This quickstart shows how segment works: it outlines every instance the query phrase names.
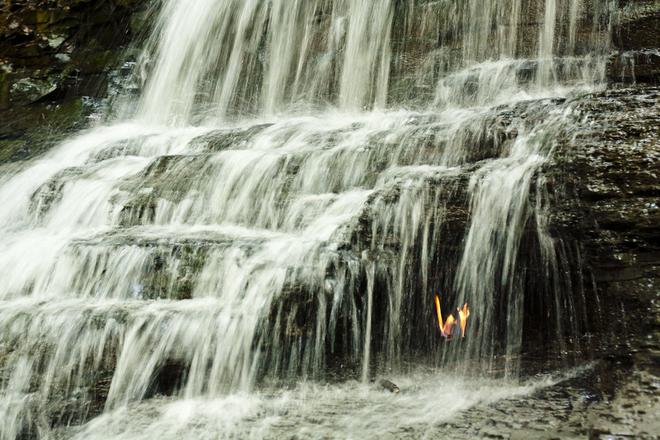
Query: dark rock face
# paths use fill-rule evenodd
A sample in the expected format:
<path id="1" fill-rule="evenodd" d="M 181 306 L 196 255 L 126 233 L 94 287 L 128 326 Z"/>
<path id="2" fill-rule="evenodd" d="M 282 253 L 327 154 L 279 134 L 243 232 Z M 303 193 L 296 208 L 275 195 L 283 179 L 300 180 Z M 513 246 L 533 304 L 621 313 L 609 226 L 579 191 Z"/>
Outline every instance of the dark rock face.
<path id="1" fill-rule="evenodd" d="M 110 73 L 121 74 L 117 70 L 129 55 L 123 50 L 145 24 L 147 2 L 135 0 L 10 0 L 0 4 L 0 163 L 25 159 L 46 150 L 67 133 L 83 128 L 87 123 L 86 117 L 98 109 L 98 99 L 107 96 Z"/>
<path id="2" fill-rule="evenodd" d="M 657 0 L 623 0 L 620 5 L 620 11 L 621 17 L 614 35 L 614 40 L 616 47 L 622 50 L 638 50 L 642 48 L 657 48 L 660 34 L 660 12 Z"/>
<path id="3" fill-rule="evenodd" d="M 545 170 L 552 198 L 550 226 L 555 239 L 565 243 L 575 243 L 579 251 L 569 264 L 580 283 L 572 294 L 587 298 L 586 317 L 589 327 L 581 344 L 582 355 L 600 360 L 593 376 L 581 383 L 579 394 L 596 396 L 593 401 L 571 406 L 564 415 L 562 426 L 571 428 L 557 436 L 587 435 L 591 438 L 605 438 L 609 435 L 623 435 L 638 438 L 652 438 L 658 427 L 652 414 L 657 413 L 657 381 L 660 374 L 660 311 L 658 305 L 660 286 L 660 208 L 658 204 L 660 193 L 660 87 L 638 85 L 632 88 L 614 89 L 579 98 L 573 130 L 559 141 L 554 157 Z M 564 384 L 555 390 L 570 399 L 574 384 Z M 546 404 L 556 399 L 546 393 L 536 401 Z M 585 391 L 586 383 L 597 384 L 599 392 Z M 541 427 L 525 426 L 527 436 Z M 562 412 L 551 409 L 552 418 Z"/>
<path id="4" fill-rule="evenodd" d="M 648 83 L 657 84 L 660 80 L 660 50 L 658 46 L 660 42 L 660 5 L 657 0 L 622 0 L 617 14 L 617 18 L 613 24 L 613 47 L 619 51 L 612 56 L 608 69 L 608 78 L 611 83 Z"/>
<path id="5" fill-rule="evenodd" d="M 555 202 L 552 221 L 556 235 L 579 243 L 584 269 L 583 289 L 596 293 L 591 313 L 595 330 L 599 331 L 609 356 L 631 356 L 638 367 L 649 370 L 657 377 L 659 373 L 657 366 L 660 353 L 660 312 L 657 300 L 660 289 L 660 177 L 660 90 L 657 86 L 660 80 L 660 4 L 657 0 L 621 0 L 614 24 L 612 40 L 614 52 L 608 67 L 610 90 L 581 99 L 575 130 L 560 144 L 552 165 Z M 622 83 L 634 84 L 620 89 Z"/>
<path id="6" fill-rule="evenodd" d="M 610 349 L 632 344 L 635 350 L 643 349 L 647 355 L 657 358 L 659 314 L 656 302 L 660 276 L 660 207 L 658 201 L 660 194 L 660 111 L 660 89 L 656 87 L 638 87 L 631 89 L 612 90 L 582 98 L 578 108 L 580 119 L 570 140 L 561 143 L 550 166 L 556 191 L 552 222 L 557 236 L 579 242 L 582 248 L 582 262 L 589 273 L 584 280 L 585 288 L 596 290 L 600 303 L 594 300 L 592 314 L 602 320 L 595 326 L 612 338 Z"/>

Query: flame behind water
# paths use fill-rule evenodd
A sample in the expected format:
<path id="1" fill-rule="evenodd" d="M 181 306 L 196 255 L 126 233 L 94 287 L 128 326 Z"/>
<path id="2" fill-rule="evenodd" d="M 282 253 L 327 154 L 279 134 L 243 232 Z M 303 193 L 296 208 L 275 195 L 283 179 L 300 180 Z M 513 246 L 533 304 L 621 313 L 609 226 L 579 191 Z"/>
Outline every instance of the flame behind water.
<path id="1" fill-rule="evenodd" d="M 453 314 L 450 314 L 444 322 L 443 319 L 439 296 L 435 294 L 435 307 L 439 328 L 443 337 L 450 339 L 456 331 L 456 325 L 459 326 L 461 333 L 461 337 L 465 337 L 465 332 L 467 324 L 467 321 L 470 315 L 468 304 L 466 303 L 461 307 L 456 309 L 458 316 L 458 322 Z"/>

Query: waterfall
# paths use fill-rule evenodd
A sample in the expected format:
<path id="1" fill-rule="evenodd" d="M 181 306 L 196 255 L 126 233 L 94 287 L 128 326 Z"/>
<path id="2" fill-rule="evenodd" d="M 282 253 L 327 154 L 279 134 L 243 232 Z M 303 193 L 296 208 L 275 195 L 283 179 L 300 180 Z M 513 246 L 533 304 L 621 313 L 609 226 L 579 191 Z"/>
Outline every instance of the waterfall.
<path id="1" fill-rule="evenodd" d="M 533 221 L 544 216 L 542 200 L 530 203 L 540 181 L 539 170 L 572 117 L 571 96 L 601 86 L 608 38 L 601 15 L 587 13 L 582 0 L 398 0 L 164 0 L 135 70 L 143 89 L 133 108 L 114 123 L 83 132 L 20 168 L 7 168 L 0 181 L 0 440 L 14 440 L 28 434 L 46 439 L 54 424 L 76 425 L 100 414 L 126 414 L 131 405 L 162 394 L 189 401 L 234 393 L 253 393 L 261 384 L 320 379 L 330 372 L 369 380 L 378 370 L 399 371 L 404 361 L 425 353 L 426 360 L 463 371 L 489 369 L 504 355 L 506 376 L 516 377 L 523 340 L 523 318 L 528 264 L 520 252 L 524 239 L 541 240 L 543 262 L 556 258 L 551 239 Z M 444 344 L 434 325 L 433 295 L 440 290 L 446 311 L 468 302 L 474 318 L 465 340 Z M 586 27 L 593 34 L 585 43 L 575 35 Z M 92 423 L 88 428 L 102 438 L 103 428 Z M 560 304 L 555 288 L 550 304 Z"/>
<path id="2" fill-rule="evenodd" d="M 360 109 L 364 106 L 385 105 L 390 59 L 390 34 L 393 19 L 392 0 L 370 2 L 313 0 L 295 0 L 255 1 L 235 0 L 224 2 L 185 0 L 166 2 L 154 33 L 147 45 L 154 48 L 146 53 L 143 62 L 155 66 L 140 104 L 140 114 L 149 122 L 186 123 L 201 106 L 209 108 L 210 116 L 223 117 L 239 111 L 279 112 L 286 104 L 305 103 L 327 98 L 330 90 L 337 89 L 340 108 Z"/>

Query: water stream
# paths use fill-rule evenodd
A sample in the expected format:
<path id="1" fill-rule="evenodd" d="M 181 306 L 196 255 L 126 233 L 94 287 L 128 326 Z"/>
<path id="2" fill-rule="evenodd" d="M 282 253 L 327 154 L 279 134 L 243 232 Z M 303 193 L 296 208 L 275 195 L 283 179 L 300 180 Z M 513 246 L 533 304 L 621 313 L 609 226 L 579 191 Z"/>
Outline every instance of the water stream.
<path id="1" fill-rule="evenodd" d="M 538 169 L 551 155 L 557 134 L 570 123 L 572 97 L 601 86 L 607 49 L 607 1 L 581 1 L 471 0 L 407 1 L 385 0 L 164 0 L 134 72 L 142 86 L 141 97 L 117 100 L 119 118 L 80 134 L 22 167 L 3 169 L 0 186 L 0 438 L 172 438 L 265 438 L 295 431 L 301 438 L 378 436 L 383 419 L 416 420 L 415 424 L 433 423 L 429 414 L 445 411 L 443 418 L 477 403 L 525 393 L 547 382 L 516 384 L 522 342 L 526 263 L 519 250 L 530 224 L 542 225 L 542 200 L 528 201 L 538 190 Z M 464 340 L 445 344 L 434 325 L 433 296 L 440 289 L 446 311 L 468 302 L 474 318 Z M 388 396 L 368 383 L 384 371 L 406 384 L 408 396 Z M 472 384 L 461 376 L 492 368 L 498 355 L 505 355 L 506 380 L 482 378 Z M 403 373 L 403 362 L 420 354 L 437 369 L 421 376 Z M 553 259 L 552 243 L 540 226 L 533 232 L 544 245 L 542 259 Z M 588 42 L 577 36 L 578 29 L 589 29 Z M 549 308 L 566 303 L 550 297 Z M 343 379 L 327 385 L 328 375 Z"/>

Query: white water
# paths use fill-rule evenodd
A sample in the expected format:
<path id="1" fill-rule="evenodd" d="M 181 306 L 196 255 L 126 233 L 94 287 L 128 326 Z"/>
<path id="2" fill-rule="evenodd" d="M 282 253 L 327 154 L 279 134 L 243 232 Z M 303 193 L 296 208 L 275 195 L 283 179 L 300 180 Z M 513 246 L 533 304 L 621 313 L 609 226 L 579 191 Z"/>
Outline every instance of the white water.
<path id="1" fill-rule="evenodd" d="M 64 434 L 78 440 L 93 438 L 100 440 L 134 440 L 158 438 L 175 440 L 183 437 L 201 439 L 232 438 L 250 439 L 305 438 L 366 438 L 395 439 L 405 437 L 431 439 L 441 437 L 452 438 L 456 434 L 441 425 L 450 421 L 456 413 L 478 406 L 484 406 L 499 400 L 524 397 L 562 380 L 561 376 L 541 378 L 520 384 L 481 379 L 465 380 L 436 371 L 411 374 L 394 378 L 401 387 L 401 394 L 393 394 L 373 386 L 350 381 L 339 385 L 323 385 L 312 383 L 302 383 L 289 390 L 262 390 L 247 394 L 234 394 L 211 399 L 155 399 L 142 403 L 125 407 L 97 418 L 79 430 Z"/>
<path id="2" fill-rule="evenodd" d="M 144 91 L 129 121 L 87 131 L 22 167 L 5 168 L 0 185 L 0 363 L 2 378 L 0 439 L 14 439 L 27 429 L 47 438 L 51 419 L 92 416 L 103 406 L 105 413 L 85 427 L 81 438 L 133 438 L 174 435 L 192 421 L 170 418 L 171 412 L 203 418 L 198 438 L 234 425 L 233 408 L 241 421 L 264 411 L 276 418 L 283 398 L 264 398 L 254 389 L 263 378 L 290 383 L 302 378 L 318 379 L 331 370 L 368 381 L 376 369 L 395 369 L 416 347 L 428 350 L 428 357 L 490 366 L 496 354 L 507 354 L 507 373 L 514 378 L 522 340 L 523 283 L 518 253 L 527 220 L 538 214 L 527 202 L 539 169 L 551 154 L 556 134 L 571 120 L 571 105 L 549 100 L 597 88 L 603 71 L 601 42 L 596 31 L 586 56 L 573 52 L 582 6 L 548 0 L 532 26 L 523 19 L 526 1 L 410 2 L 331 0 L 170 0 L 163 3 L 157 25 L 145 46 L 138 72 L 145 72 Z M 405 397 L 390 409 L 376 404 L 383 394 L 346 385 L 322 390 L 316 410 L 344 393 L 370 414 L 338 416 L 324 432 L 330 436 L 336 426 L 357 438 L 377 431 L 377 421 L 393 411 L 403 418 L 422 410 Z M 452 287 L 446 310 L 468 300 L 476 323 L 464 343 L 441 344 L 433 326 L 433 292 L 442 285 Z M 518 392 L 507 383 L 471 391 L 453 410 Z M 313 383 L 293 392 L 293 400 L 308 400 L 321 385 Z M 455 228 L 456 203 L 469 213 L 462 231 Z M 266 437 L 270 424 L 245 427 L 253 437 Z M 440 253 L 444 242 L 460 247 L 458 258 Z M 154 422 L 132 413 L 134 407 L 156 412 Z M 174 394 L 173 401 L 148 401 L 159 391 Z M 464 383 L 459 378 L 440 379 L 450 391 Z M 554 25 L 569 16 L 568 36 Z M 232 407 L 226 419 L 208 420 L 228 406 Z M 419 398 L 437 404 L 425 391 Z M 523 45 L 530 32 L 535 44 Z M 318 434 L 301 430 L 302 438 Z M 569 49 L 556 43 L 568 39 Z"/>

